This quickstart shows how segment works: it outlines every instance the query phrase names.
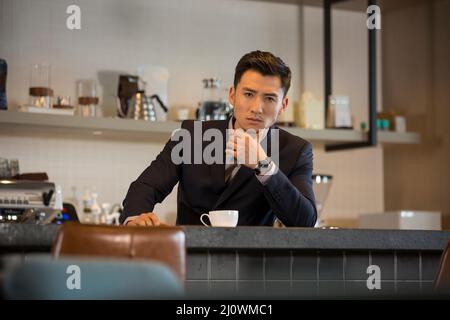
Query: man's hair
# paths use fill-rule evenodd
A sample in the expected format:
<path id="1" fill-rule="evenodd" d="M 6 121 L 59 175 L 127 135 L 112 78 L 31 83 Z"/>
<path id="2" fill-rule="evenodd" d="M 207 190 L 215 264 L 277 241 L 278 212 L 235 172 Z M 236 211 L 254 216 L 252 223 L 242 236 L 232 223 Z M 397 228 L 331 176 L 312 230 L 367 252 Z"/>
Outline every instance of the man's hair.
<path id="1" fill-rule="evenodd" d="M 284 97 L 285 97 L 290 87 L 291 77 L 291 70 L 280 58 L 275 56 L 271 53 L 257 50 L 246 54 L 241 58 L 236 66 L 235 70 L 234 83 L 234 87 L 236 88 L 243 74 L 248 70 L 252 70 L 256 71 L 260 73 L 264 76 L 278 76 L 281 81 L 281 86 L 284 92 Z"/>

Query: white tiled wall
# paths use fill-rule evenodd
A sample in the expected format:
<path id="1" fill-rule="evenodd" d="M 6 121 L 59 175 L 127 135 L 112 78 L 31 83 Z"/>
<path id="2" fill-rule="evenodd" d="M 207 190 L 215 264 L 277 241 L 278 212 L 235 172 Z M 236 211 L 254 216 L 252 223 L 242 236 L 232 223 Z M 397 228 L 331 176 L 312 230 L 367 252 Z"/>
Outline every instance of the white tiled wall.
<path id="1" fill-rule="evenodd" d="M 366 148 L 348 151 L 343 151 L 327 153 L 321 148 L 314 148 L 314 168 L 316 173 L 331 174 L 333 178 L 332 186 L 323 212 L 324 219 L 354 219 L 361 213 L 376 212 L 380 212 L 384 210 L 383 185 L 383 150 L 378 146 L 377 148 Z"/>
<path id="2" fill-rule="evenodd" d="M 0 156 L 8 158 L 19 158 L 21 172 L 47 172 L 50 180 L 62 186 L 64 198 L 72 195 L 71 187 L 76 186 L 80 198 L 85 188 L 95 186 L 99 193 L 99 200 L 103 202 L 116 203 L 122 201 L 130 184 L 151 162 L 163 147 L 163 143 L 124 143 L 89 140 L 46 139 L 8 136 L 0 138 Z M 323 218 L 342 219 L 352 219 L 362 212 L 371 212 L 383 210 L 383 200 L 382 153 L 377 149 L 368 149 L 331 153 L 325 153 L 320 146 L 314 149 L 314 161 L 315 173 L 333 174 L 333 184 L 323 214 Z M 160 205 L 155 209 L 164 221 L 171 223 L 175 221 L 176 203 L 176 186 L 171 195 Z"/>
<path id="3" fill-rule="evenodd" d="M 117 84 L 109 79 L 103 79 L 102 75 L 117 72 L 134 72 L 137 66 L 161 66 L 169 69 L 168 98 L 170 107 L 181 105 L 195 107 L 201 98 L 202 89 L 201 78 L 219 75 L 227 86 L 231 84 L 236 60 L 244 53 L 257 48 L 271 51 L 280 56 L 290 65 L 293 72 L 292 88 L 289 94 L 291 102 L 298 101 L 300 94 L 300 72 L 304 72 L 302 89 L 311 91 L 321 100 L 323 95 L 322 12 L 320 8 L 305 7 L 303 25 L 299 18 L 298 5 L 263 1 L 229 0 L 191 0 L 187 1 L 167 0 L 0 0 L 0 56 L 8 61 L 9 71 L 7 86 L 9 103 L 15 105 L 26 102 L 31 62 L 48 61 L 52 63 L 52 85 L 56 94 L 75 96 L 75 80 L 93 77 L 100 80 L 99 92 L 106 114 L 114 114 L 114 96 Z M 121 202 L 130 183 L 155 158 L 162 146 L 161 142 L 148 144 L 69 139 L 44 139 L 37 137 L 17 137 L 12 132 L 10 137 L 0 137 L 0 157 L 19 158 L 22 172 L 47 171 L 51 180 L 62 185 L 65 194 L 69 196 L 71 185 L 77 186 L 80 197 L 85 186 L 97 186 L 101 202 Z M 319 145 L 315 150 L 315 171 L 334 175 L 334 182 L 323 216 L 333 218 L 355 218 L 358 213 L 383 210 L 383 181 L 382 152 L 380 148 L 326 154 Z M 366 115 L 367 88 L 366 81 L 366 45 L 361 40 L 366 34 L 364 14 L 338 11 L 333 17 L 335 31 L 334 50 L 337 68 L 334 77 L 335 93 L 351 95 L 357 127 Z M 65 10 L 69 4 L 78 4 L 82 11 L 82 29 L 78 31 L 67 31 Z M 173 221 L 177 198 L 173 192 L 157 210 L 167 222 Z M 304 28 L 303 52 L 299 50 L 300 28 Z M 303 63 L 299 60 L 303 53 Z"/>
<path id="4" fill-rule="evenodd" d="M 76 186 L 80 200 L 86 187 L 91 188 L 95 186 L 99 194 L 99 201 L 114 204 L 122 201 L 128 189 L 129 185 L 154 159 L 163 147 L 163 143 L 146 144 L 142 143 L 121 143 L 89 140 L 36 138 L 20 137 L 0 137 L 0 151 L 1 157 L 19 159 L 21 172 L 47 172 L 50 181 L 62 185 L 64 198 L 72 196 L 72 186 Z M 158 211 L 164 219 L 173 220 L 172 214 L 176 212 L 176 197 L 174 192 L 165 202 L 163 207 Z"/>
<path id="5" fill-rule="evenodd" d="M 196 107 L 202 96 L 202 78 L 216 76 L 222 78 L 224 89 L 231 85 L 236 63 L 243 54 L 256 49 L 269 50 L 281 56 L 294 70 L 298 70 L 298 33 L 299 25 L 297 5 L 241 0 L 128 0 L 0 0 L 0 55 L 7 60 L 10 70 L 8 81 L 9 100 L 12 105 L 27 102 L 30 68 L 32 63 L 46 61 L 52 63 L 52 84 L 55 94 L 75 96 L 75 82 L 80 79 L 93 78 L 100 80 L 100 97 L 107 114 L 115 113 L 114 101 L 110 98 L 116 93 L 117 77 L 112 79 L 107 75 L 121 72 L 135 73 L 138 66 L 148 68 L 157 66 L 167 68 L 169 72 L 168 95 L 170 104 Z M 66 8 L 73 3 L 81 8 L 81 30 L 67 30 L 66 25 Z M 298 89 L 294 86 L 289 94 L 293 99 L 298 100 Z M 293 75 L 293 83 L 298 83 L 299 75 L 297 71 Z"/>

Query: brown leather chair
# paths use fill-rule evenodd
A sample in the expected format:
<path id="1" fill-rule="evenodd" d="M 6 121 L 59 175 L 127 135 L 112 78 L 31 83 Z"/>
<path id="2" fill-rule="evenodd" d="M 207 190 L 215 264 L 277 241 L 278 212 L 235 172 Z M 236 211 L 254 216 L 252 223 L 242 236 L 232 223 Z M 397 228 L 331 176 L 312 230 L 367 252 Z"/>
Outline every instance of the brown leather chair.
<path id="1" fill-rule="evenodd" d="M 52 253 L 55 257 L 72 255 L 114 257 L 134 259 L 150 259 L 166 265 L 174 272 L 183 283 L 185 279 L 186 268 L 185 259 L 186 255 L 185 240 L 185 234 L 182 228 L 178 227 L 136 227 L 93 225 L 74 223 L 66 223 L 61 226 L 52 247 Z"/>
<path id="2" fill-rule="evenodd" d="M 445 249 L 442 255 L 437 275 L 434 285 L 434 288 L 439 292 L 443 293 L 450 294 L 450 238 Z"/>

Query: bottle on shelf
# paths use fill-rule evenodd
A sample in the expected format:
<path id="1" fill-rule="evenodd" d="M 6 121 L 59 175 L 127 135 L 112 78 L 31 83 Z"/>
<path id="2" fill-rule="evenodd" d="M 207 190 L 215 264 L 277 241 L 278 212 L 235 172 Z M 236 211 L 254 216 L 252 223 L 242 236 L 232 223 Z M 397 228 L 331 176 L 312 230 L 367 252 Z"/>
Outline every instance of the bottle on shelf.
<path id="1" fill-rule="evenodd" d="M 95 191 L 91 193 L 92 204 L 91 209 L 91 213 L 93 218 L 93 222 L 96 224 L 100 224 L 104 222 L 102 220 L 103 212 L 103 211 L 99 203 L 98 202 L 98 193 Z"/>
<path id="2" fill-rule="evenodd" d="M 83 223 L 93 223 L 92 210 L 92 200 L 90 190 L 87 188 L 86 188 L 82 199 L 83 213 L 83 220 L 82 218 Z"/>
<path id="3" fill-rule="evenodd" d="M 77 187 L 75 186 L 71 186 L 72 195 L 64 200 L 64 201 L 69 203 L 73 205 L 75 209 L 78 216 L 80 217 L 81 215 L 80 208 L 80 204 L 77 193 Z"/>

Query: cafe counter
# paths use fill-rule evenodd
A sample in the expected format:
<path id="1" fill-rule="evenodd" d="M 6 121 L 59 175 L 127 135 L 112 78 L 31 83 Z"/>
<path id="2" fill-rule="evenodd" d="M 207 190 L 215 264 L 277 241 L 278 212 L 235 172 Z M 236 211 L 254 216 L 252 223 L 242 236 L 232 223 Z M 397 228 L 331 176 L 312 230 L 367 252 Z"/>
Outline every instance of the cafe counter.
<path id="1" fill-rule="evenodd" d="M 441 255 L 450 237 L 450 231 L 388 230 L 288 228 L 253 227 L 217 228 L 186 226 L 187 268 L 186 291 L 192 297 L 211 297 L 215 295 L 228 297 L 257 297 L 304 298 L 327 297 L 378 297 L 417 296 L 431 293 Z M 50 252 L 51 246 L 59 227 L 55 225 L 0 224 L 0 253 L 5 254 L 19 254 L 25 256 L 34 252 Z M 376 279 L 380 285 L 372 285 Z"/>

